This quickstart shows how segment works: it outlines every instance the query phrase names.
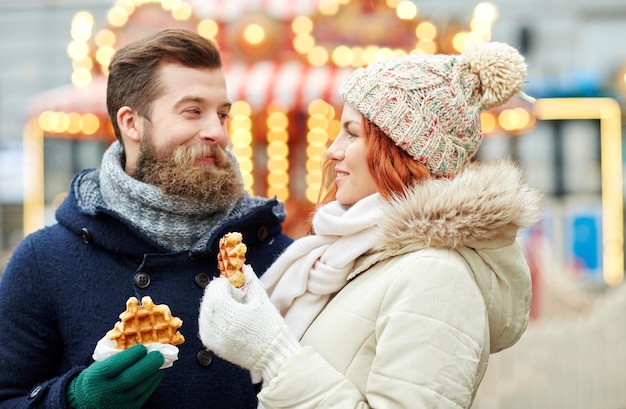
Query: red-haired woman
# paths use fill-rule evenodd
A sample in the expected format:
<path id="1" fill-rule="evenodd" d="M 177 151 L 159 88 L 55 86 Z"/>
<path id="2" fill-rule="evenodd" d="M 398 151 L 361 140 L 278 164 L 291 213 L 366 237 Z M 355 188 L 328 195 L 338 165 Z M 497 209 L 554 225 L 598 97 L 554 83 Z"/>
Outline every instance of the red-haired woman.
<path id="1" fill-rule="evenodd" d="M 503 104 L 521 89 L 527 68 L 521 56 L 507 44 L 489 43 L 458 56 L 410 55 L 358 69 L 339 89 L 345 101 L 342 116 L 342 129 L 326 153 L 327 170 L 334 178 L 312 221 L 312 234 L 295 241 L 258 281 L 249 267 L 244 268 L 247 281 L 243 291 L 233 288 L 224 277 L 212 281 L 205 291 L 200 314 L 200 335 L 204 344 L 219 356 L 243 367 L 264 380 L 259 398 L 264 408 L 469 408 L 487 367 L 489 354 L 514 345 L 526 328 L 531 296 L 529 269 L 515 238 L 518 231 L 537 221 L 541 213 L 541 196 L 522 182 L 520 172 L 512 162 L 469 163 L 481 142 L 480 110 Z"/>

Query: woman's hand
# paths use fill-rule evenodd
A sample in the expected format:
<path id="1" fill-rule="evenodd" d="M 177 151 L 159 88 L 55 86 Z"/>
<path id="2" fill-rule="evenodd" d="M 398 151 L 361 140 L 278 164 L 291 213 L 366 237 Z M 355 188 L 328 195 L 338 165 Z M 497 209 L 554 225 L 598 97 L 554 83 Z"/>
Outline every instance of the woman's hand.
<path id="1" fill-rule="evenodd" d="M 271 302 L 253 270 L 249 265 L 244 265 L 245 285 L 239 289 L 232 286 L 225 277 L 214 278 L 207 287 L 201 305 L 199 320 L 200 337 L 204 345 L 218 356 L 246 369 L 261 373 L 265 382 L 269 382 L 275 376 L 282 365 L 300 346 L 297 340 L 278 311 Z"/>

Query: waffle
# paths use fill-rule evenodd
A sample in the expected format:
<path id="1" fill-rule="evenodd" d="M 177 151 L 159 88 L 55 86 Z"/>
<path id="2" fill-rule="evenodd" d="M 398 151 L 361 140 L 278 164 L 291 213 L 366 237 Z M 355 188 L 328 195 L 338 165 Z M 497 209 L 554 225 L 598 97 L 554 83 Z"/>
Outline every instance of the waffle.
<path id="1" fill-rule="evenodd" d="M 219 242 L 218 265 L 221 276 L 228 278 L 231 284 L 237 288 L 242 287 L 245 283 L 245 279 L 242 268 L 245 262 L 245 254 L 247 250 L 247 246 L 242 241 L 242 234 L 238 232 L 231 232 L 223 236 Z"/>
<path id="2" fill-rule="evenodd" d="M 126 349 L 137 344 L 146 344 L 156 342 L 167 344 L 176 345 L 183 343 L 185 340 L 182 334 L 178 330 L 182 325 L 182 320 L 177 317 L 173 317 L 169 308 L 166 304 L 155 305 L 150 296 L 144 296 L 139 306 L 137 297 L 130 297 L 126 303 L 126 310 L 119 315 L 120 321 L 116 322 L 113 329 L 107 332 L 106 336 L 117 343 L 116 349 Z"/>

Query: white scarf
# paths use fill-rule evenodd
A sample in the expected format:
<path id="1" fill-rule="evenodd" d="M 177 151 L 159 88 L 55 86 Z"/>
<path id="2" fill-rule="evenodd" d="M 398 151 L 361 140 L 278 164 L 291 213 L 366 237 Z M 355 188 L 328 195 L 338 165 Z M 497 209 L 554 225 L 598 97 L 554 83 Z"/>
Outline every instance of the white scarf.
<path id="1" fill-rule="evenodd" d="M 351 207 L 347 209 L 335 201 L 320 207 L 313 218 L 314 235 L 304 237 L 295 241 L 287 249 L 273 264 L 262 277 L 261 281 L 267 290 L 271 301 L 277 307 L 296 336 L 299 339 L 326 304 L 330 297 L 344 287 L 358 257 L 363 255 L 376 244 L 379 234 L 378 224 L 381 217 L 383 200 L 379 194 L 374 194 L 361 200 Z"/>

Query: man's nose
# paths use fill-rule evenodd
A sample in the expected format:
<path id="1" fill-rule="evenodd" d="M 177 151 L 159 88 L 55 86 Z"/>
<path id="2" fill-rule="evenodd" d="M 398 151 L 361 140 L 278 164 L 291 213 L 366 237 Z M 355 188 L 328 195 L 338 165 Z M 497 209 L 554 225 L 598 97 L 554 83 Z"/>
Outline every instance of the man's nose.
<path id="1" fill-rule="evenodd" d="M 228 145 L 229 140 L 227 132 L 226 127 L 220 119 L 219 115 L 215 114 L 208 117 L 206 121 L 204 121 L 200 135 L 203 140 L 215 144 L 220 145 L 223 149 Z"/>

